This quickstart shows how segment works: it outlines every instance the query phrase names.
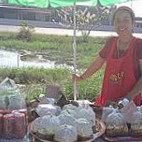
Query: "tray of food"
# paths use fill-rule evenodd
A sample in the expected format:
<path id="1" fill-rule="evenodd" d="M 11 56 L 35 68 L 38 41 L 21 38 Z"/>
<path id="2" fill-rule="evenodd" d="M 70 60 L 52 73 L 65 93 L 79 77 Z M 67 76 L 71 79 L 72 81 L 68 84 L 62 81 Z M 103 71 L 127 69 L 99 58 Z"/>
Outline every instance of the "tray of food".
<path id="1" fill-rule="evenodd" d="M 83 141 L 84 142 L 91 142 L 103 135 L 105 131 L 105 125 L 103 121 L 98 119 L 95 119 L 95 128 L 93 134 L 90 138 L 85 139 L 77 137 L 77 141 L 79 142 Z M 31 136 L 32 134 L 32 142 L 54 142 L 54 140 L 52 140 L 51 139 L 54 139 L 50 137 L 47 138 L 46 136 L 46 139 L 46 141 L 41 135 L 37 134 L 34 132 L 33 131 L 31 127 L 32 123 L 29 125 L 29 129 Z M 71 133 L 68 134 L 71 135 Z M 49 140 L 47 140 L 48 139 L 50 139 L 51 140 Z M 58 135 L 57 138 L 58 140 Z"/>
<path id="2" fill-rule="evenodd" d="M 90 106 L 77 106 L 70 104 L 64 105 L 61 109 L 59 106 L 48 104 L 41 104 L 43 105 L 39 105 L 36 109 L 36 113 L 40 116 L 30 123 L 29 127 L 29 131 L 33 137 L 33 141 L 46 142 L 50 142 L 57 141 L 62 142 L 67 140 L 70 141 L 85 141 L 87 142 L 92 141 L 104 134 L 105 130 L 105 125 L 103 121 L 99 119 L 96 118 L 96 114 Z"/>
<path id="3" fill-rule="evenodd" d="M 142 141 L 142 136 L 138 137 L 128 136 L 121 136 L 113 137 L 109 137 L 105 135 L 103 135 L 104 139 L 110 142 L 114 142 L 123 141 Z"/>

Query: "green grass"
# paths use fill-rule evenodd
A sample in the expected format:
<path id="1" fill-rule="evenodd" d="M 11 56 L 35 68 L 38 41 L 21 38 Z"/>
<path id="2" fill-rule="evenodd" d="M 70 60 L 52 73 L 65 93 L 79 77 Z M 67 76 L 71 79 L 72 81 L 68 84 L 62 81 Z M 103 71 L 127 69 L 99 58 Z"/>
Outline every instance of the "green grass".
<path id="1" fill-rule="evenodd" d="M 56 63 L 65 63 L 69 65 L 73 65 L 73 58 L 72 41 L 72 37 L 68 36 L 45 35 L 35 34 L 32 36 L 32 40 L 30 41 L 21 40 L 16 38 L 16 33 L 10 33 L 0 32 L 0 47 L 5 49 L 12 50 L 14 50 L 13 49 L 18 51 L 27 50 L 35 52 L 40 52 L 50 60 L 56 61 Z M 16 83 L 21 84 L 31 85 L 32 84 L 43 84 L 41 85 L 50 84 L 56 84 L 60 85 L 63 92 L 68 99 L 73 99 L 73 85 L 71 76 L 72 72 L 70 70 L 66 69 L 47 69 L 21 68 L 15 69 L 7 68 L 5 69 L 1 68 L 0 71 L 0 80 L 2 80 L 7 76 L 12 79 L 16 81 Z M 84 42 L 83 43 L 82 37 L 77 37 L 77 48 L 76 46 L 77 54 L 77 66 L 78 72 L 76 73 L 80 73 L 86 69 L 95 58 L 100 50 L 101 50 L 106 39 L 104 38 L 96 38 L 90 37 Z M 102 69 L 91 77 L 85 81 L 77 84 L 78 92 L 78 98 L 83 99 L 90 99 L 92 100 L 100 91 L 102 82 L 103 70 L 104 69 Z M 36 92 L 34 93 L 32 92 L 31 94 L 36 94 L 40 92 L 35 90 L 37 89 L 30 89 Z"/>

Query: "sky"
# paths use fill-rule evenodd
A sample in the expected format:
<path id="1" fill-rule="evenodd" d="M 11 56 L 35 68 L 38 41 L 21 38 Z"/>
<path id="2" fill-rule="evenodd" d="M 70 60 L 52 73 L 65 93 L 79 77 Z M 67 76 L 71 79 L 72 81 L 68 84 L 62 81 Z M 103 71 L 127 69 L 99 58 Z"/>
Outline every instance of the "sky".
<path id="1" fill-rule="evenodd" d="M 134 1 L 123 3 L 124 4 L 119 4 L 118 7 L 121 6 L 127 6 L 133 9 L 134 12 L 136 17 L 142 17 L 142 0 L 132 0 Z"/>

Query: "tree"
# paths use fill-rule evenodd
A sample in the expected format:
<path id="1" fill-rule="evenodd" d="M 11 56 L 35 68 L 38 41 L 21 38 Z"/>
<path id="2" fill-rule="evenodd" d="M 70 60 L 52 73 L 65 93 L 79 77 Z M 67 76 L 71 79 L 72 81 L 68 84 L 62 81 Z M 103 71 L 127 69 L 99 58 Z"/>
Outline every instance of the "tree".
<path id="1" fill-rule="evenodd" d="M 81 33 L 83 37 L 83 41 L 87 41 L 86 40 L 92 30 L 101 25 L 102 25 L 102 21 L 107 18 L 112 8 L 113 7 L 103 7 L 99 6 L 93 7 L 87 7 L 77 6 L 76 9 L 76 20 L 77 30 L 81 31 Z M 60 8 L 56 9 L 56 12 L 58 16 L 58 18 L 53 20 L 54 22 L 58 23 L 64 27 L 69 28 L 73 27 L 73 22 L 74 24 L 73 17 L 73 7 L 67 7 L 63 8 Z"/>

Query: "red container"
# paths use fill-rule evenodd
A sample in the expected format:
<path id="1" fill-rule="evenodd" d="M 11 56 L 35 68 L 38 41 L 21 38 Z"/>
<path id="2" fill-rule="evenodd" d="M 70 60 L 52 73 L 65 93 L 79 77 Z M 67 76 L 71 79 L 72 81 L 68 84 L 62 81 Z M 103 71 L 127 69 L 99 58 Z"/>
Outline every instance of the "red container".
<path id="1" fill-rule="evenodd" d="M 20 109 L 18 110 L 20 113 L 24 113 L 26 117 L 27 115 L 27 109 Z"/>
<path id="2" fill-rule="evenodd" d="M 0 138 L 2 135 L 3 124 L 2 120 L 3 122 L 3 116 L 4 115 L 0 114 Z"/>
<path id="3" fill-rule="evenodd" d="M 4 138 L 10 139 L 14 137 L 14 132 L 13 128 L 15 120 L 14 118 L 14 114 L 7 114 L 3 116 L 3 134 Z"/>
<path id="4" fill-rule="evenodd" d="M 4 110 L 0 109 L 0 114 L 6 115 L 4 114 L 10 114 L 11 112 L 11 110 Z"/>
<path id="5" fill-rule="evenodd" d="M 14 125 L 15 123 L 14 128 L 14 137 L 17 138 L 24 138 L 24 136 L 25 136 L 27 131 L 25 130 L 27 130 L 27 126 L 25 114 L 23 113 L 15 113 L 14 116 L 15 121 Z"/>

